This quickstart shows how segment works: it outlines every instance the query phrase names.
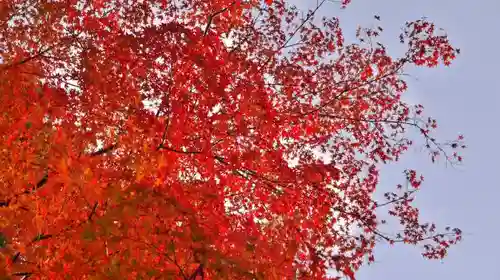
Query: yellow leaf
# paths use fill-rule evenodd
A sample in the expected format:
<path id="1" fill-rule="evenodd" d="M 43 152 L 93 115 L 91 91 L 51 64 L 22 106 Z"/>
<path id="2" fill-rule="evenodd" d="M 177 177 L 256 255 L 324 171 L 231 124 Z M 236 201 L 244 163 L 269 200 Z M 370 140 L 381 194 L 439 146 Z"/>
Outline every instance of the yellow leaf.
<path id="1" fill-rule="evenodd" d="M 144 178 L 144 173 L 142 169 L 143 168 L 138 168 L 138 170 L 136 172 L 136 181 L 139 181 Z"/>
<path id="2" fill-rule="evenodd" d="M 161 178 L 157 178 L 155 181 L 154 186 L 159 186 L 163 183 L 162 182 Z"/>
<path id="3" fill-rule="evenodd" d="M 93 174 L 91 169 L 88 167 L 86 169 L 85 167 L 84 174 L 86 176 L 92 176 L 92 174 Z"/>
<path id="4" fill-rule="evenodd" d="M 158 166 L 161 168 L 165 166 L 166 164 L 165 159 L 163 154 L 161 154 L 158 162 Z"/>

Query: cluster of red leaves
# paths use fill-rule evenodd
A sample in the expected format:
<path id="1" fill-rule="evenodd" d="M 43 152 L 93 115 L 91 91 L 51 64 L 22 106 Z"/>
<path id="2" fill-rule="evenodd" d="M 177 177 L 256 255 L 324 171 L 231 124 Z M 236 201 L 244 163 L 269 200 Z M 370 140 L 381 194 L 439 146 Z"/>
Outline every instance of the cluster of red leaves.
<path id="1" fill-rule="evenodd" d="M 346 44 L 337 18 L 314 19 L 318 10 L 329 2 L 322 1 L 302 18 L 298 10 L 282 0 L 266 1 L 249 0 L 109 1 L 67 0 L 63 1 L 9 0 L 0 2 L 0 139 L 0 273 L 12 277 L 39 279 L 65 279 L 66 275 L 79 279 L 195 279 L 202 276 L 211 279 L 325 279 L 327 266 L 353 279 L 355 271 L 365 262 L 374 261 L 373 248 L 379 240 L 423 245 L 426 258 L 444 257 L 447 248 L 461 238 L 459 229 L 436 232 L 436 226 L 420 222 L 411 197 L 423 181 L 413 170 L 405 172 L 412 188 L 385 196 L 388 201 L 378 202 L 372 197 L 378 183 L 380 164 L 396 160 L 413 142 L 405 137 L 408 129 L 420 131 L 433 160 L 441 154 L 449 161 L 462 161 L 458 153 L 448 156 L 446 148 L 463 148 L 462 139 L 442 144 L 432 137 L 435 121 L 422 119 L 422 106 L 412 107 L 400 98 L 407 86 L 400 75 L 407 64 L 434 66 L 441 60 L 447 65 L 456 56 L 446 37 L 434 35 L 434 25 L 424 20 L 409 23 L 400 39 L 408 42 L 408 52 L 401 58 L 391 58 L 376 38 L 382 29 L 364 31 L 359 44 Z M 377 209 L 388 205 L 393 206 L 389 213 L 399 219 L 404 230 L 394 236 L 378 231 Z M 318 152 L 327 155 L 327 162 L 318 158 Z"/>

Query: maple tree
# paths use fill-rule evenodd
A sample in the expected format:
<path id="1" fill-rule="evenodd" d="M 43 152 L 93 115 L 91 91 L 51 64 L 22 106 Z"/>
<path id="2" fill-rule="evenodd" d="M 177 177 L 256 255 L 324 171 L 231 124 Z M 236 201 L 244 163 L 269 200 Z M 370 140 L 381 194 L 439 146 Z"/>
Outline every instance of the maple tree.
<path id="1" fill-rule="evenodd" d="M 362 264 L 374 261 L 373 248 L 379 242 L 420 245 L 426 258 L 443 258 L 448 248 L 462 238 L 460 229 L 437 229 L 434 224 L 420 222 L 413 198 L 424 178 L 414 170 L 405 170 L 407 186 L 398 185 L 381 200 L 375 199 L 381 165 L 398 160 L 413 143 L 407 132 L 416 129 L 433 162 L 440 157 L 453 164 L 463 161 L 457 151 L 464 147 L 462 135 L 453 141 L 440 142 L 432 135 L 437 121 L 423 116 L 423 106 L 407 104 L 402 98 L 407 86 L 402 74 L 407 65 L 434 67 L 440 63 L 449 65 L 459 51 L 426 19 L 406 23 L 399 40 L 408 47 L 404 57 L 391 57 L 378 39 L 382 27 L 358 29 L 358 43 L 346 44 L 337 17 L 317 19 L 317 12 L 333 1 L 319 1 L 314 9 L 303 14 L 284 0 L 226 0 L 130 1 L 66 0 L 7 0 L 0 2 L 0 162 L 0 274 L 6 279 L 241 279 L 319 279 L 347 277 L 352 278 Z M 402 227 L 393 234 L 383 232 L 380 211 L 385 209 Z M 327 274 L 327 268 L 333 268 L 338 274 Z"/>

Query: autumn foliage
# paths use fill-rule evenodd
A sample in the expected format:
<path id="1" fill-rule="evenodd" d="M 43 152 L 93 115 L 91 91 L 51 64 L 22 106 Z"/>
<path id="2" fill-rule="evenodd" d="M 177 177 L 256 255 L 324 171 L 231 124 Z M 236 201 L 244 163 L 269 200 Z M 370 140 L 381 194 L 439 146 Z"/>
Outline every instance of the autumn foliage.
<path id="1" fill-rule="evenodd" d="M 403 57 L 391 57 L 378 39 L 381 27 L 358 29 L 358 43 L 345 42 L 338 18 L 320 18 L 316 15 L 322 8 L 337 9 L 348 4 L 321 0 L 312 10 L 303 12 L 282 0 L 182 0 L 114 1 L 93 0 L 5 0 L 0 2 L 0 272 L 5 279 L 322 279 L 346 276 L 352 279 L 360 266 L 374 261 L 374 244 L 404 242 L 422 247 L 425 258 L 442 258 L 461 237 L 461 231 L 422 222 L 412 201 L 424 178 L 414 170 L 406 170 L 401 184 L 381 200 L 375 199 L 381 165 L 398 160 L 411 145 L 423 145 L 433 161 L 456 163 L 463 161 L 457 150 L 464 148 L 462 136 L 453 141 L 441 142 L 433 137 L 436 121 L 423 115 L 423 106 L 405 103 L 402 96 L 407 87 L 403 74 L 406 66 L 434 67 L 440 64 L 449 65 L 457 53 L 444 33 L 424 19 L 406 23 L 399 39 L 408 48 Z M 389 214 L 393 232 L 382 231 L 381 210 Z M 422 137 L 410 139 L 413 130 Z"/>

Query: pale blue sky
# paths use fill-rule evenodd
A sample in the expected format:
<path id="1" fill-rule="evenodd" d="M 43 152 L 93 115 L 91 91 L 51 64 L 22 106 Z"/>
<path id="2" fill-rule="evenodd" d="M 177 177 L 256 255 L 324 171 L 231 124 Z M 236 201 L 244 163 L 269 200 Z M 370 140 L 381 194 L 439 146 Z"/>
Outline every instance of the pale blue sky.
<path id="1" fill-rule="evenodd" d="M 381 25 L 385 29 L 382 41 L 391 53 L 400 54 L 403 49 L 398 40 L 399 30 L 405 22 L 418 19 L 424 16 L 446 30 L 453 44 L 463 52 L 450 68 L 440 67 L 436 69 L 413 69 L 409 72 L 418 79 L 410 79 L 408 98 L 423 104 L 428 114 L 436 118 L 440 127 L 437 135 L 443 139 L 452 139 L 459 133 L 464 133 L 468 148 L 465 152 L 465 162 L 463 166 L 454 169 L 441 164 L 431 164 L 426 155 L 416 149 L 408 152 L 401 162 L 383 169 L 381 187 L 391 187 L 402 181 L 401 171 L 405 168 L 416 168 L 424 173 L 426 181 L 416 199 L 423 219 L 434 221 L 443 226 L 449 225 L 459 227 L 464 231 L 464 241 L 449 251 L 449 255 L 443 262 L 423 260 L 417 249 L 403 245 L 390 248 L 386 245 L 377 246 L 376 264 L 364 267 L 358 274 L 358 280 L 400 280 L 441 280 L 445 279 L 462 280 L 476 279 L 495 280 L 500 279 L 500 243 L 498 239 L 500 228 L 498 216 L 500 207 L 497 173 L 500 166 L 498 111 L 500 107 L 499 85 L 496 81 L 500 62 L 500 16 L 500 1 L 496 0 L 352 0 L 352 4 L 345 10 L 339 10 L 337 5 L 330 4 L 322 13 L 340 16 L 346 39 L 352 38 L 357 24 L 371 26 L 374 22 L 373 14 L 381 15 Z"/>

